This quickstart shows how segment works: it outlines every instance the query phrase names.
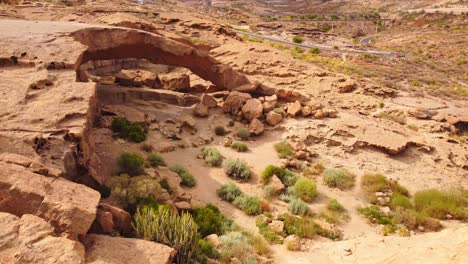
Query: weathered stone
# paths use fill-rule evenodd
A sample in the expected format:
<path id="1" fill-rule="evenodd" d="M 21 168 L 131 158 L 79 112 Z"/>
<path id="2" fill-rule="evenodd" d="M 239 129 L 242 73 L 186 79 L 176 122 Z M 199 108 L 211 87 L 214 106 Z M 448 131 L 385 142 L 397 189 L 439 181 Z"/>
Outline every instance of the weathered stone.
<path id="1" fill-rule="evenodd" d="M 105 233 L 109 234 L 116 230 L 120 235 L 130 236 L 133 231 L 131 220 L 131 216 L 124 210 L 106 203 L 101 203 L 98 205 L 96 221 L 93 224 L 93 230 L 97 233 Z"/>
<path id="2" fill-rule="evenodd" d="M 300 114 L 301 109 L 301 105 L 299 101 L 295 101 L 294 103 L 289 103 L 287 107 L 287 112 L 288 116 L 293 117 L 295 117 L 299 112 Z"/>
<path id="3" fill-rule="evenodd" d="M 201 97 L 201 103 L 209 108 L 213 108 L 217 106 L 217 102 L 212 96 L 207 94 L 203 94 Z"/>
<path id="4" fill-rule="evenodd" d="M 139 239 L 114 237 L 103 235 L 89 234 L 84 242 L 86 249 L 86 263 L 91 264 L 104 264 L 121 263 L 144 264 L 172 264 L 176 254 L 176 250 L 164 245 L 150 241 Z"/>
<path id="5" fill-rule="evenodd" d="M 175 202 L 174 204 L 177 209 L 183 211 L 191 210 L 192 207 L 191 207 L 190 203 L 189 203 L 185 201 L 181 201 L 179 202 Z"/>
<path id="6" fill-rule="evenodd" d="M 250 94 L 234 91 L 232 91 L 228 96 L 225 101 L 223 105 L 223 109 L 225 113 L 230 113 L 236 115 L 242 108 L 246 102 L 248 100 L 252 98 Z"/>
<path id="7" fill-rule="evenodd" d="M 272 194 L 275 195 L 277 195 L 281 193 L 286 189 L 284 185 L 279 178 L 275 175 L 274 174 L 271 178 L 269 183 L 268 186 L 270 186 Z"/>
<path id="8" fill-rule="evenodd" d="M 356 83 L 354 81 L 350 80 L 346 80 L 346 81 L 339 83 L 337 88 L 339 93 L 346 93 L 354 91 L 357 87 Z"/>
<path id="9" fill-rule="evenodd" d="M 320 119 L 324 118 L 324 114 L 322 110 L 321 111 L 320 109 L 316 111 L 314 115 L 314 118 L 319 119 Z"/>
<path id="10" fill-rule="evenodd" d="M 271 95 L 273 96 L 265 96 L 264 98 L 263 107 L 263 111 L 266 113 L 273 110 L 276 106 L 277 102 L 277 96 L 275 95 Z"/>
<path id="11" fill-rule="evenodd" d="M 311 115 L 312 111 L 313 110 L 309 107 L 311 106 L 304 106 L 301 111 L 301 113 L 303 117 L 307 117 L 307 116 Z"/>
<path id="12" fill-rule="evenodd" d="M 83 245 L 79 242 L 68 239 L 64 237 L 56 237 L 54 233 L 54 228 L 42 218 L 28 214 L 24 214 L 20 218 L 11 214 L 0 212 L 0 263 L 84 263 L 85 259 L 85 251 Z"/>
<path id="13" fill-rule="evenodd" d="M 139 77 L 136 71 L 128 70 L 121 70 L 120 72 L 115 75 L 116 81 L 117 82 L 122 85 L 125 86 L 141 86 L 142 82 L 138 83 L 136 82 L 136 78 Z"/>
<path id="14" fill-rule="evenodd" d="M 281 114 L 274 112 L 276 111 L 271 111 L 267 114 L 266 119 L 267 123 L 272 126 L 274 126 L 278 124 L 282 121 L 283 118 Z"/>
<path id="15" fill-rule="evenodd" d="M 282 233 L 284 230 L 284 222 L 282 221 L 277 220 L 273 220 L 272 222 L 267 225 L 275 232 L 278 233 Z"/>
<path id="16" fill-rule="evenodd" d="M 264 131 L 264 125 L 261 121 L 257 119 L 253 119 L 250 123 L 249 126 L 249 131 L 251 135 L 261 135 Z"/>
<path id="17" fill-rule="evenodd" d="M 166 73 L 168 74 L 159 75 L 159 78 L 161 82 L 161 85 L 162 89 L 181 92 L 188 92 L 190 89 L 190 80 L 189 75 L 182 73 Z"/>
<path id="18" fill-rule="evenodd" d="M 193 109 L 193 114 L 198 117 L 207 117 L 209 114 L 209 110 L 207 106 L 201 103 L 200 103 L 196 105 L 195 106 Z"/>
<path id="19" fill-rule="evenodd" d="M 247 100 L 242 109 L 243 116 L 246 120 L 251 121 L 262 116 L 263 112 L 263 107 L 261 101 L 255 98 Z"/>

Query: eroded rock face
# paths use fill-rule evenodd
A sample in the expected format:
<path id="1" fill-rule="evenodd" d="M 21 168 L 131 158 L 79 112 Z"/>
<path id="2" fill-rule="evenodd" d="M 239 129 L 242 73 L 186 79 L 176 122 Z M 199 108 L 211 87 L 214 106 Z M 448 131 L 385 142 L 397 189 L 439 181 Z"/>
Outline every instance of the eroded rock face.
<path id="1" fill-rule="evenodd" d="M 85 263 L 85 251 L 83 245 L 76 241 L 70 240 L 64 237 L 55 236 L 53 227 L 43 219 L 37 216 L 26 214 L 21 217 L 16 216 L 8 213 L 0 212 L 0 224 L 2 228 L 0 228 L 0 263 L 55 263 L 59 264 L 78 263 Z"/>
<path id="2" fill-rule="evenodd" d="M 88 235 L 84 243 L 86 248 L 86 263 L 93 264 L 106 264 L 121 263 L 144 264 L 152 263 L 153 264 L 171 264 L 174 259 L 176 252 L 175 250 L 167 246 L 157 243 L 140 239 L 125 238 L 91 234 L 92 235 Z"/>
<path id="3" fill-rule="evenodd" d="M 78 184 L 62 179 L 47 177 L 32 172 L 22 166 L 14 164 L 10 164 L 0 161 L 0 211 L 7 212 L 19 216 L 26 214 L 32 214 L 43 218 L 53 226 L 57 234 L 62 234 L 72 238 L 86 234 L 91 225 L 94 220 L 96 213 L 96 208 L 100 198 L 99 193 L 83 185 Z"/>

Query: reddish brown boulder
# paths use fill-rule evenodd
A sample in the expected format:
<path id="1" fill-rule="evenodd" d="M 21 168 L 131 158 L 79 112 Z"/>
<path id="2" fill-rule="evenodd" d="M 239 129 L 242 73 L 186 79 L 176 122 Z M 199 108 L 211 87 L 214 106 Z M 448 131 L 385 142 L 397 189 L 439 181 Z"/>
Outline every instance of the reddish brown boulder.
<path id="1" fill-rule="evenodd" d="M 253 98 L 255 99 L 250 99 L 246 101 L 246 102 L 242 108 L 242 112 L 243 116 L 246 120 L 251 121 L 262 116 L 263 112 L 263 108 L 262 104 L 260 100 Z"/>
<path id="2" fill-rule="evenodd" d="M 301 105 L 299 101 L 295 101 L 294 103 L 289 103 L 287 107 L 287 112 L 288 116 L 293 117 L 294 117 L 300 113 L 301 109 Z"/>
<path id="3" fill-rule="evenodd" d="M 201 103 L 209 108 L 213 108 L 217 106 L 217 102 L 212 96 L 207 94 L 203 94 L 201 97 Z"/>
<path id="4" fill-rule="evenodd" d="M 274 126 L 278 124 L 282 121 L 283 118 L 281 114 L 274 112 L 276 111 L 271 111 L 267 114 L 266 119 L 267 123 L 272 126 Z"/>
<path id="5" fill-rule="evenodd" d="M 261 121 L 257 119 L 254 119 L 250 122 L 249 127 L 249 133 L 252 135 L 261 135 L 264 131 L 264 125 Z"/>
<path id="6" fill-rule="evenodd" d="M 198 117 L 207 117 L 209 114 L 209 110 L 207 106 L 201 103 L 198 103 L 193 109 L 193 114 Z"/>
<path id="7" fill-rule="evenodd" d="M 230 113 L 234 115 L 238 115 L 237 114 L 242 108 L 246 102 L 248 100 L 252 98 L 250 94 L 234 91 L 232 91 L 228 96 L 225 101 L 223 105 L 223 109 L 225 113 Z"/>

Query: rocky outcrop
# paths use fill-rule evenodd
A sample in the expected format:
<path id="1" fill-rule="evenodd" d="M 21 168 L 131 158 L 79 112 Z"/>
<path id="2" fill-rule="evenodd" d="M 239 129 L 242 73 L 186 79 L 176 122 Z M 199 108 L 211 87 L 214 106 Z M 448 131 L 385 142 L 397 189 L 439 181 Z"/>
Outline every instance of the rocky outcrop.
<path id="1" fill-rule="evenodd" d="M 59 264 L 78 263 L 84 263 L 85 257 L 85 250 L 81 243 L 62 237 L 56 236 L 53 227 L 43 219 L 37 216 L 26 214 L 20 217 L 11 214 L 0 212 L 0 263 L 55 263 Z"/>
<path id="2" fill-rule="evenodd" d="M 100 198 L 99 193 L 83 185 L 77 184 L 63 179 L 57 178 L 46 177 L 30 171 L 26 168 L 19 165 L 0 162 L 0 211 L 7 212 L 19 216 L 26 214 L 32 214 L 43 218 L 53 226 L 57 234 L 62 234 L 72 238 L 86 234 L 91 225 L 94 220 L 96 213 L 96 208 Z"/>
<path id="3" fill-rule="evenodd" d="M 121 263 L 144 264 L 172 264 L 176 253 L 175 250 L 167 246 L 149 241 L 138 239 L 115 237 L 91 234 L 92 235 L 88 235 L 84 243 L 86 248 L 86 263 L 93 264 L 108 264 Z"/>

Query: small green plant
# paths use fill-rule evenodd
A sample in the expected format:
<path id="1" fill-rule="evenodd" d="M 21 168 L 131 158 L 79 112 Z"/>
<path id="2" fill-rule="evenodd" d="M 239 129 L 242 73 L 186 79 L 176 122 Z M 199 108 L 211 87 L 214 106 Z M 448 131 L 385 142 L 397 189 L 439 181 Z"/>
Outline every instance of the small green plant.
<path id="1" fill-rule="evenodd" d="M 194 257 L 195 263 L 208 263 L 209 258 L 210 259 L 218 259 L 220 258 L 220 254 L 216 249 L 214 245 L 211 241 L 200 239 L 198 242 L 197 246 L 194 253 Z"/>
<path id="2" fill-rule="evenodd" d="M 223 221 L 222 216 L 219 210 L 216 206 L 210 204 L 204 207 L 195 208 L 193 212 L 193 220 L 198 224 L 200 234 L 205 237 L 211 234 L 216 234 L 220 235 L 222 230 L 222 223 Z"/>
<path id="3" fill-rule="evenodd" d="M 327 205 L 327 209 L 331 211 L 338 212 L 344 212 L 345 210 L 345 208 L 335 199 L 333 199 L 329 201 Z"/>
<path id="4" fill-rule="evenodd" d="M 120 156 L 118 160 L 118 163 L 121 173 L 125 173 L 132 176 L 138 175 L 143 173 L 144 171 L 144 164 L 145 162 L 143 158 L 139 155 L 135 153 L 131 153 L 125 152 L 120 155 Z"/>
<path id="5" fill-rule="evenodd" d="M 285 115 L 285 113 L 283 109 L 279 108 L 274 108 L 273 110 L 274 112 L 283 116 Z"/>
<path id="6" fill-rule="evenodd" d="M 221 259 L 228 263 L 231 259 L 235 257 L 241 261 L 241 263 L 246 263 L 249 258 L 251 250 L 252 250 L 251 246 L 248 242 L 248 238 L 240 232 L 230 232 L 220 237 L 221 245 L 220 251 L 221 255 Z"/>
<path id="7" fill-rule="evenodd" d="M 446 219 L 447 215 L 451 215 L 453 218 L 457 219 L 464 220 L 468 218 L 468 198 L 467 191 L 463 190 L 457 190 L 441 191 L 434 189 L 430 189 L 428 190 L 420 191 L 415 194 L 414 199 L 414 203 L 416 211 L 420 212 L 432 217 L 439 219 Z"/>
<path id="8" fill-rule="evenodd" d="M 233 202 L 236 198 L 242 194 L 242 191 L 233 183 L 229 183 L 221 186 L 217 191 L 218 196 L 222 199 L 229 202 Z"/>
<path id="9" fill-rule="evenodd" d="M 262 213 L 262 211 L 261 200 L 257 197 L 244 194 L 240 194 L 233 202 L 234 205 L 239 208 L 243 211 L 248 215 L 257 215 L 261 213 Z"/>
<path id="10" fill-rule="evenodd" d="M 222 126 L 216 126 L 214 130 L 216 135 L 219 136 L 223 136 L 227 133 L 226 129 Z"/>
<path id="11" fill-rule="evenodd" d="M 416 229 L 421 226 L 428 230 L 435 231 L 441 230 L 442 226 L 438 220 L 427 216 L 427 215 L 418 212 L 412 209 L 406 209 L 401 207 L 394 210 L 393 222 L 401 224 L 405 226 L 410 229 Z"/>
<path id="12" fill-rule="evenodd" d="M 284 221 L 284 228 L 286 235 L 296 235 L 301 238 L 305 238 L 312 239 L 316 234 L 317 230 L 317 226 L 310 218 L 304 217 L 299 217 L 286 214 L 287 215 L 283 215 Z"/>
<path id="13" fill-rule="evenodd" d="M 317 195 L 317 187 L 315 182 L 309 179 L 305 178 L 300 178 L 294 185 L 294 194 L 299 198 L 306 202 L 311 202 Z"/>
<path id="14" fill-rule="evenodd" d="M 303 39 L 301 36 L 294 36 L 293 35 L 292 40 L 294 43 L 299 43 L 297 44 L 303 43 L 304 40 Z"/>
<path id="15" fill-rule="evenodd" d="M 147 158 L 149 165 L 152 167 L 166 166 L 166 162 L 165 161 L 161 155 L 155 152 L 153 152 L 149 154 Z"/>
<path id="16" fill-rule="evenodd" d="M 172 189 L 171 189 L 169 184 L 167 180 L 168 179 L 163 178 L 165 179 L 163 179 L 159 182 L 160 186 L 164 189 L 171 195 L 173 193 Z"/>
<path id="17" fill-rule="evenodd" d="M 312 48 L 308 51 L 312 54 L 320 54 L 320 49 L 316 47 L 314 48 Z"/>
<path id="18" fill-rule="evenodd" d="M 412 206 L 411 202 L 408 197 L 401 194 L 402 193 L 394 192 L 392 195 L 390 205 L 391 208 L 395 209 L 399 207 L 410 209 L 412 208 Z"/>
<path id="19" fill-rule="evenodd" d="M 360 213 L 368 219 L 373 223 L 384 225 L 388 225 L 392 224 L 392 219 L 386 216 L 377 206 L 373 205 L 372 206 L 361 208 L 358 209 L 359 214 Z"/>
<path id="20" fill-rule="evenodd" d="M 294 150 L 291 145 L 287 142 L 283 141 L 274 145 L 274 148 L 278 154 L 279 158 L 285 159 L 288 158 L 292 157 L 294 154 Z"/>
<path id="21" fill-rule="evenodd" d="M 313 165 L 308 167 L 303 171 L 303 175 L 306 177 L 311 178 L 316 176 L 322 174 L 325 169 L 325 167 L 320 163 L 314 163 Z"/>
<path id="22" fill-rule="evenodd" d="M 261 176 L 261 181 L 264 185 L 268 184 L 270 180 L 273 175 L 276 175 L 285 186 L 289 187 L 294 185 L 299 178 L 299 175 L 287 169 L 272 165 L 270 165 L 266 167 Z"/>
<path id="23" fill-rule="evenodd" d="M 265 221 L 266 217 L 262 215 L 261 215 L 256 218 L 256 225 L 258 228 L 261 235 L 268 241 L 275 244 L 281 244 L 283 243 L 283 239 L 282 234 L 278 234 L 269 227 L 267 222 Z"/>
<path id="24" fill-rule="evenodd" d="M 247 152 L 249 148 L 248 148 L 247 144 L 246 144 L 242 142 L 236 141 L 231 144 L 231 148 L 232 148 L 238 152 Z"/>
<path id="25" fill-rule="evenodd" d="M 235 132 L 235 136 L 237 136 L 240 140 L 245 141 L 249 140 L 250 134 L 247 128 L 242 128 L 240 129 Z"/>
<path id="26" fill-rule="evenodd" d="M 114 133 L 118 133 L 120 136 L 125 137 L 127 136 L 130 124 L 129 123 L 125 118 L 119 117 L 115 117 L 117 118 L 114 118 L 111 124 L 111 128 Z"/>
<path id="27" fill-rule="evenodd" d="M 158 207 L 158 209 L 154 209 L 149 207 L 138 208 L 134 218 L 134 222 L 133 226 L 138 236 L 146 240 L 149 240 L 164 244 L 176 249 L 177 253 L 175 262 L 179 264 L 188 263 L 191 261 L 193 252 L 197 245 L 199 238 L 197 225 L 189 213 L 183 213 L 180 215 L 165 207 Z"/>
<path id="28" fill-rule="evenodd" d="M 290 200 L 288 204 L 288 211 L 295 215 L 310 215 L 311 213 L 311 211 L 309 207 L 306 203 L 299 199 L 295 198 L 294 198 Z"/>
<path id="29" fill-rule="evenodd" d="M 327 186 L 337 188 L 341 190 L 345 190 L 350 188 L 354 185 L 355 177 L 354 175 L 343 169 L 331 168 L 330 169 L 326 169 L 323 174 L 324 174 L 324 181 Z"/>
<path id="30" fill-rule="evenodd" d="M 404 196 L 409 196 L 409 191 L 405 187 L 401 186 L 398 182 L 394 181 L 389 181 L 384 175 L 380 174 L 375 174 L 367 173 L 362 176 L 361 183 L 362 189 L 364 190 L 365 196 L 368 201 L 372 203 L 377 203 L 377 198 L 375 194 L 377 192 L 383 192 L 387 190 L 392 190 L 393 193 L 398 193 Z"/>
<path id="31" fill-rule="evenodd" d="M 201 149 L 202 156 L 206 164 L 211 167 L 220 167 L 223 161 L 223 157 L 219 151 L 216 148 L 212 147 L 205 147 Z"/>
<path id="32" fill-rule="evenodd" d="M 196 184 L 196 182 L 192 174 L 187 171 L 182 165 L 174 165 L 170 167 L 170 170 L 178 174 L 179 176 L 182 180 L 181 184 L 184 186 L 189 187 L 194 187 Z"/>
<path id="33" fill-rule="evenodd" d="M 144 143 L 140 145 L 140 149 L 145 152 L 150 153 L 154 150 L 154 148 L 151 144 L 145 143 Z"/>
<path id="34" fill-rule="evenodd" d="M 227 159 L 227 160 L 223 162 L 223 165 L 225 173 L 232 178 L 245 181 L 250 179 L 252 173 L 250 169 L 245 162 L 239 159 Z"/>
<path id="35" fill-rule="evenodd" d="M 228 124 L 229 127 L 233 127 L 235 124 L 236 123 L 232 120 L 230 120 Z"/>
<path id="36" fill-rule="evenodd" d="M 133 142 L 138 143 L 142 142 L 146 140 L 146 134 L 144 130 L 141 126 L 142 125 L 136 124 L 134 123 L 129 126 L 128 133 L 128 139 Z"/>
<path id="37" fill-rule="evenodd" d="M 111 128 L 114 133 L 118 133 L 120 137 L 126 138 L 130 140 L 131 141 L 138 143 L 142 142 L 147 139 L 146 138 L 146 133 L 141 125 L 135 123 L 131 123 L 124 118 L 120 117 L 115 117 L 117 118 L 114 118 L 111 124 Z"/>

